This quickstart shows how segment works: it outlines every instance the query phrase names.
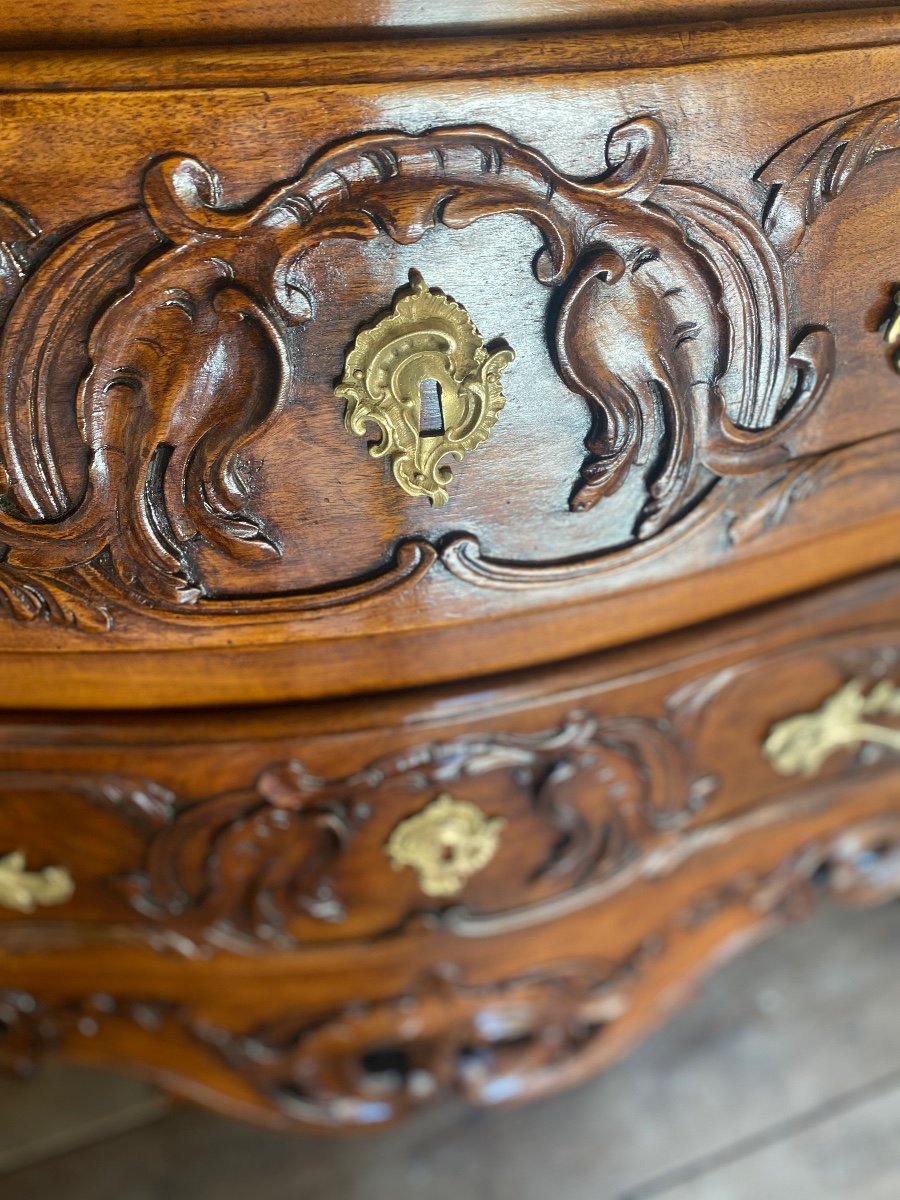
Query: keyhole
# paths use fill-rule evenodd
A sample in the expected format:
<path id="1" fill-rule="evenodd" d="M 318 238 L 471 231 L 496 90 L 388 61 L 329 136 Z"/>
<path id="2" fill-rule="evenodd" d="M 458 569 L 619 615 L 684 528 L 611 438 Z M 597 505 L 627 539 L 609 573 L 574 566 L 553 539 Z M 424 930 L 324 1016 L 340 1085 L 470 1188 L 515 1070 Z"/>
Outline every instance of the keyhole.
<path id="1" fill-rule="evenodd" d="M 445 433 L 443 415 L 441 386 L 436 380 L 428 378 L 421 381 L 420 386 L 420 398 L 419 433 L 421 437 L 441 436 Z"/>

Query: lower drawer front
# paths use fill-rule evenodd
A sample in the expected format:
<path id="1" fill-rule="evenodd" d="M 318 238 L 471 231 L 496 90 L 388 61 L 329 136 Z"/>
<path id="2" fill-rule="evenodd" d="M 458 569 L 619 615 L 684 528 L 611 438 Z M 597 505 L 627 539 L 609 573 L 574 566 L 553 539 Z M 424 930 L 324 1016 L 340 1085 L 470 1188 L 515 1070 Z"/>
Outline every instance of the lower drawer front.
<path id="1" fill-rule="evenodd" d="M 900 559 L 897 199 L 900 194 L 900 20 L 867 4 L 855 17 L 783 20 L 686 32 L 568 33 L 508 44 L 459 38 L 408 43 L 205 55 L 0 56 L 0 491 L 0 709 L 198 707 L 317 699 L 469 679 L 617 647 L 882 567 Z"/>
<path id="2" fill-rule="evenodd" d="M 7 718 L 0 755 L 0 1048 L 15 1063 L 48 1046 L 76 1056 L 136 1060 L 179 1089 L 277 1121 L 339 1126 L 388 1120 L 450 1086 L 485 1104 L 545 1090 L 591 1070 L 635 1040 L 713 959 L 808 904 L 813 879 L 854 900 L 878 900 L 900 888 L 900 571 L 892 571 L 709 628 L 554 669 L 462 688 L 315 707 L 148 717 Z"/>

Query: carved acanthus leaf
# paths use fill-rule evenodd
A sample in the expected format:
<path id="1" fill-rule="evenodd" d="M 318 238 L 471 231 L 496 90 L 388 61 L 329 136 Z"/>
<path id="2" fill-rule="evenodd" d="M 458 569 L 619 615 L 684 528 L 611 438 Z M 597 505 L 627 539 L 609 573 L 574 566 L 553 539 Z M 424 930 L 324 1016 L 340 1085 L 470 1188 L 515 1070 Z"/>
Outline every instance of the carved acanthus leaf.
<path id="1" fill-rule="evenodd" d="M 114 599 L 105 602 L 103 598 L 103 577 L 98 575 L 92 567 L 74 567 L 64 573 L 43 572 L 20 567 L 13 567 L 0 561 L 0 612 L 18 620 L 29 621 L 44 619 L 57 626 L 75 626 L 85 630 L 102 631 L 111 627 L 113 620 L 111 610 Z"/>
<path id="2" fill-rule="evenodd" d="M 0 199 L 0 324 L 5 318 L 8 310 L 21 288 L 30 267 L 34 243 L 39 236 L 40 230 L 30 217 L 8 201 Z"/>
<path id="3" fill-rule="evenodd" d="M 867 443 L 824 454 L 799 458 L 786 465 L 760 494 L 756 504 L 745 512 L 737 512 L 729 519 L 728 532 L 732 544 L 739 545 L 753 540 L 792 522 L 804 519 L 804 505 L 815 501 L 825 488 L 838 491 L 844 500 L 848 510 L 864 491 L 870 480 L 895 469 L 890 448 L 879 438 Z"/>
<path id="4" fill-rule="evenodd" d="M 757 178 L 770 189 L 764 215 L 764 227 L 784 259 L 796 252 L 807 233 L 826 206 L 840 195 L 862 170 L 879 156 L 900 149 L 900 99 L 894 98 L 846 113 L 815 125 L 777 151 L 758 174 Z"/>

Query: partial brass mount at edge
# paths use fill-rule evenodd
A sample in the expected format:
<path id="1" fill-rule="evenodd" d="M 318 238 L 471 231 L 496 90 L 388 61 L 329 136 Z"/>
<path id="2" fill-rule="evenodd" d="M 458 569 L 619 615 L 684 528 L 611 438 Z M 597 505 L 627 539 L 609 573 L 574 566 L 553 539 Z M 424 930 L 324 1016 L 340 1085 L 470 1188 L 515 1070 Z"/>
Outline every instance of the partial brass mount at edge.
<path id="1" fill-rule="evenodd" d="M 867 719 L 875 716 L 900 717 L 900 687 L 887 680 L 880 681 L 866 694 L 862 680 L 855 679 L 847 683 L 825 701 L 818 709 L 779 721 L 771 727 L 763 745 L 763 752 L 776 771 L 784 775 L 797 774 L 812 776 L 819 771 L 828 757 L 837 749 L 865 744 L 877 744 L 900 753 L 900 729 L 879 724 Z"/>
<path id="2" fill-rule="evenodd" d="M 893 306 L 885 331 L 885 339 L 890 346 L 897 347 L 893 354 L 893 362 L 896 369 L 900 373 L 900 290 L 893 295 Z"/>
<path id="3" fill-rule="evenodd" d="M 26 915 L 34 912 L 36 908 L 64 904 L 74 895 L 74 883 L 68 869 L 58 866 L 50 866 L 38 871 L 28 871 L 26 864 L 26 855 L 22 850 L 16 850 L 0 858 L 0 906 Z"/>

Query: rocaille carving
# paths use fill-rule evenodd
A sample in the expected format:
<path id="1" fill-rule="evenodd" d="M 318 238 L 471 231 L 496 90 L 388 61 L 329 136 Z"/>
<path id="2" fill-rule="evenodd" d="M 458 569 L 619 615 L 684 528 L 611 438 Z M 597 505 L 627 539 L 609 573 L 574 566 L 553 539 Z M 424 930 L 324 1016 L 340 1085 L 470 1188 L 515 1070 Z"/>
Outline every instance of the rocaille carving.
<path id="1" fill-rule="evenodd" d="M 189 804 L 147 781 L 94 780 L 66 774 L 7 772 L 0 775 L 3 790 L 46 789 L 83 796 L 137 827 L 146 843 L 141 869 L 105 882 L 114 895 L 125 897 L 143 922 L 127 930 L 131 938 L 188 955 L 217 948 L 251 954 L 275 945 L 288 948 L 305 939 L 340 939 L 344 924 L 355 922 L 343 936 L 389 936 L 423 915 L 440 920 L 439 899 L 451 900 L 477 874 L 471 870 L 456 872 L 453 892 L 433 886 L 405 888 L 382 854 L 382 840 L 372 814 L 410 814 L 410 806 L 425 807 L 451 785 L 462 801 L 466 787 L 488 777 L 508 791 L 504 815 L 493 811 L 480 839 L 479 873 L 489 871 L 493 858 L 512 888 L 510 905 L 521 909 L 559 892 L 581 887 L 588 879 L 609 877 L 635 857 L 644 841 L 681 827 L 707 802 L 716 782 L 693 774 L 686 742 L 670 724 L 634 717 L 599 718 L 587 712 L 572 712 L 559 727 L 536 734 L 487 733 L 405 748 L 343 778 L 314 777 L 297 761 L 278 762 L 260 773 L 252 787 L 232 790 Z M 340 871 L 353 852 L 365 862 L 383 861 L 385 873 L 374 918 L 363 904 L 348 912 L 339 886 Z M 545 846 L 527 866 L 519 853 L 503 867 L 495 838 L 500 817 L 537 820 Z M 0 943 L 21 946 L 47 939 L 46 926 L 11 931 L 0 921 Z M 70 928 L 69 937 L 79 940 L 84 934 Z M 422 908 L 422 892 L 433 907 Z"/>
<path id="2" fill-rule="evenodd" d="M 519 977 L 478 986 L 468 985 L 462 972 L 448 965 L 424 974 L 415 987 L 386 1001 L 352 1006 L 317 1023 L 288 1015 L 233 1038 L 213 1029 L 199 1027 L 199 1036 L 275 1108 L 297 1122 L 314 1127 L 378 1125 L 393 1122 L 453 1091 L 474 1105 L 499 1105 L 525 1090 L 537 1095 L 577 1060 L 595 1050 L 607 1029 L 628 1010 L 634 983 L 647 962 L 662 953 L 661 939 L 649 939 L 618 965 L 592 960 L 538 968 Z"/>
<path id="3" fill-rule="evenodd" d="M 809 511 L 802 504 L 829 492 L 845 497 L 848 502 L 865 491 L 875 479 L 884 474 L 892 476 L 896 471 L 892 447 L 882 439 L 873 440 L 844 449 L 797 459 L 783 466 L 759 491 L 752 506 L 736 508 L 729 516 L 727 531 L 730 543 L 734 545 L 744 544 L 783 526 L 805 520 Z"/>
<path id="4" fill-rule="evenodd" d="M 645 540 L 691 511 L 720 477 L 751 474 L 786 459 L 785 435 L 811 412 L 832 371 L 833 341 L 825 329 L 792 330 L 784 266 L 821 210 L 871 161 L 898 148 L 898 102 L 893 100 L 834 118 L 807 131 L 773 157 L 759 175 L 768 199 L 758 218 L 703 185 L 669 181 L 666 133 L 656 118 L 642 116 L 612 130 L 606 142 L 606 171 L 591 181 L 563 176 L 543 155 L 491 127 L 445 127 L 423 134 L 377 133 L 348 140 L 315 157 L 303 172 L 239 210 L 221 206 L 217 175 L 195 159 L 168 154 L 145 172 L 140 205 L 87 221 L 67 236 L 43 235 L 11 204 L 0 204 L 0 303 L 7 312 L 0 348 L 0 446 L 6 495 L 0 516 L 0 606 L 13 617 L 105 627 L 122 605 L 239 620 L 359 604 L 419 578 L 439 559 L 469 583 L 506 586 L 503 571 L 518 570 L 515 587 L 544 583 L 549 563 L 491 565 L 467 535 L 444 549 L 422 539 L 396 544 L 382 573 L 313 590 L 245 597 L 209 587 L 200 562 L 203 547 L 244 561 L 282 553 L 279 537 L 259 511 L 246 465 L 253 443 L 294 400 L 303 372 L 289 331 L 315 318 L 316 300 L 304 277 L 305 255 L 328 238 L 369 239 L 384 235 L 411 244 L 438 222 L 453 230 L 498 213 L 514 213 L 536 226 L 545 241 L 533 271 L 548 290 L 549 340 L 560 375 L 593 414 L 585 460 L 568 502 L 578 512 L 615 493 L 639 466 L 648 492 L 633 538 Z M 604 570 L 604 556 L 584 547 L 591 570 Z"/>
<path id="5" fill-rule="evenodd" d="M 210 1054 L 251 1090 L 260 1109 L 307 1128 L 374 1126 L 393 1122 L 453 1091 L 476 1105 L 499 1105 L 527 1095 L 532 1098 L 587 1075 L 608 1058 L 607 1041 L 620 1024 L 631 1024 L 630 1036 L 656 1020 L 654 1007 L 646 1005 L 675 959 L 691 977 L 702 975 L 722 949 L 736 945 L 734 918 L 748 928 L 767 928 L 808 915 L 819 885 L 847 903 L 877 904 L 900 894 L 900 815 L 890 811 L 876 814 L 834 835 L 813 839 L 797 829 L 797 845 L 772 868 L 740 871 L 681 902 L 655 933 L 647 935 L 617 961 L 590 958 L 546 964 L 508 979 L 472 984 L 453 963 L 430 968 L 397 996 L 349 1005 L 317 1017 L 291 1012 L 235 1033 L 170 1000 L 96 993 L 48 1003 L 23 990 L 0 991 L 0 1064 L 24 1073 L 43 1053 L 71 1053 L 120 1027 L 144 1030 L 154 1042 L 188 1043 L 192 1052 L 162 1074 L 169 1087 L 191 1086 L 189 1066 L 198 1050 Z M 710 943 L 708 928 L 722 919 L 722 932 Z"/>
<path id="6" fill-rule="evenodd" d="M 95 881 L 118 903 L 104 927 L 42 915 L 23 922 L 0 921 L 0 946 L 12 950 L 72 944 L 106 936 L 194 956 L 222 950 L 247 954 L 314 943 L 366 942 L 425 926 L 461 933 L 535 925 L 626 886 L 647 861 L 669 853 L 688 858 L 706 846 L 704 824 L 693 819 L 715 795 L 718 780 L 694 763 L 695 747 L 722 733 L 708 728 L 729 690 L 795 662 L 859 680 L 828 703 L 849 719 L 823 722 L 820 710 L 774 723 L 763 750 L 781 771 L 811 771 L 840 745 L 861 747 L 858 756 L 834 763 L 833 776 L 878 764 L 875 753 L 898 748 L 894 728 L 871 721 L 874 715 L 896 718 L 899 703 L 891 677 L 899 656 L 890 630 L 877 629 L 870 638 L 818 638 L 813 645 L 792 645 L 774 655 L 751 656 L 714 673 L 689 679 L 666 699 L 662 717 L 604 717 L 573 710 L 557 726 L 538 733 L 483 732 L 403 747 L 343 777 L 316 777 L 295 759 L 271 764 L 248 785 L 190 801 L 151 781 L 116 776 L 17 770 L 0 772 L 0 792 L 12 795 L 34 791 L 81 799 L 129 825 L 139 838 L 133 869 Z M 448 872 L 451 887 L 420 887 L 413 870 L 391 871 L 391 838 L 410 818 L 425 820 L 429 853 L 407 846 L 402 857 L 427 877 L 442 853 L 440 796 L 448 794 L 481 810 L 481 820 L 496 834 L 503 818 L 509 832 L 478 844 L 491 852 L 466 861 L 479 869 Z M 122 916 L 122 900 L 138 919 Z M 360 877 L 367 879 L 364 894 L 353 883 Z"/>
<path id="7" fill-rule="evenodd" d="M 621 885 L 644 860 L 665 848 L 689 857 L 704 846 L 704 829 L 687 827 L 715 792 L 716 780 L 693 766 L 694 745 L 725 691 L 784 657 L 753 657 L 714 674 L 693 679 L 667 699 L 664 718 L 602 717 L 574 710 L 554 729 L 535 734 L 488 732 L 406 747 L 341 778 L 317 778 L 295 760 L 272 764 L 250 785 L 189 802 L 147 780 L 11 771 L 0 774 L 0 788 L 10 794 L 34 790 L 82 797 L 135 828 L 146 848 L 134 870 L 100 881 L 115 898 L 124 899 L 140 919 L 130 924 L 117 913 L 108 928 L 113 937 L 191 955 L 221 950 L 250 954 L 312 942 L 361 941 L 392 936 L 423 923 L 459 932 L 538 924 L 563 907 L 568 912 Z M 412 871 L 395 874 L 383 852 L 404 820 L 422 816 L 448 790 L 457 801 L 475 799 L 489 823 L 503 817 L 517 832 L 505 857 L 505 839 L 484 843 L 492 853 L 475 871 L 451 872 L 454 889 L 420 888 Z M 791 647 L 789 654 L 831 663 L 838 676 L 858 678 L 851 700 L 867 714 L 895 715 L 898 701 L 887 674 L 896 669 L 896 651 L 880 632 L 874 642 L 817 641 L 814 648 Z M 77 921 L 58 925 L 47 914 L 26 924 L 0 922 L 0 943 L 10 949 L 77 943 L 103 933 Z M 821 723 L 813 713 L 775 724 L 765 750 L 785 770 L 810 769 L 797 757 L 794 724 L 802 724 L 800 747 L 807 746 L 806 725 Z M 865 745 L 864 754 L 897 737 L 891 726 L 853 720 L 840 725 L 841 745 Z M 372 875 L 371 903 L 355 892 L 349 906 L 344 891 L 362 865 L 384 862 L 384 876 Z M 816 767 L 838 742 L 815 737 Z M 429 820 L 432 850 L 441 852 L 440 821 Z M 519 839 L 523 822 L 531 822 L 526 853 Z M 471 890 L 484 875 L 488 891 Z M 422 855 L 412 865 L 429 872 Z"/>

